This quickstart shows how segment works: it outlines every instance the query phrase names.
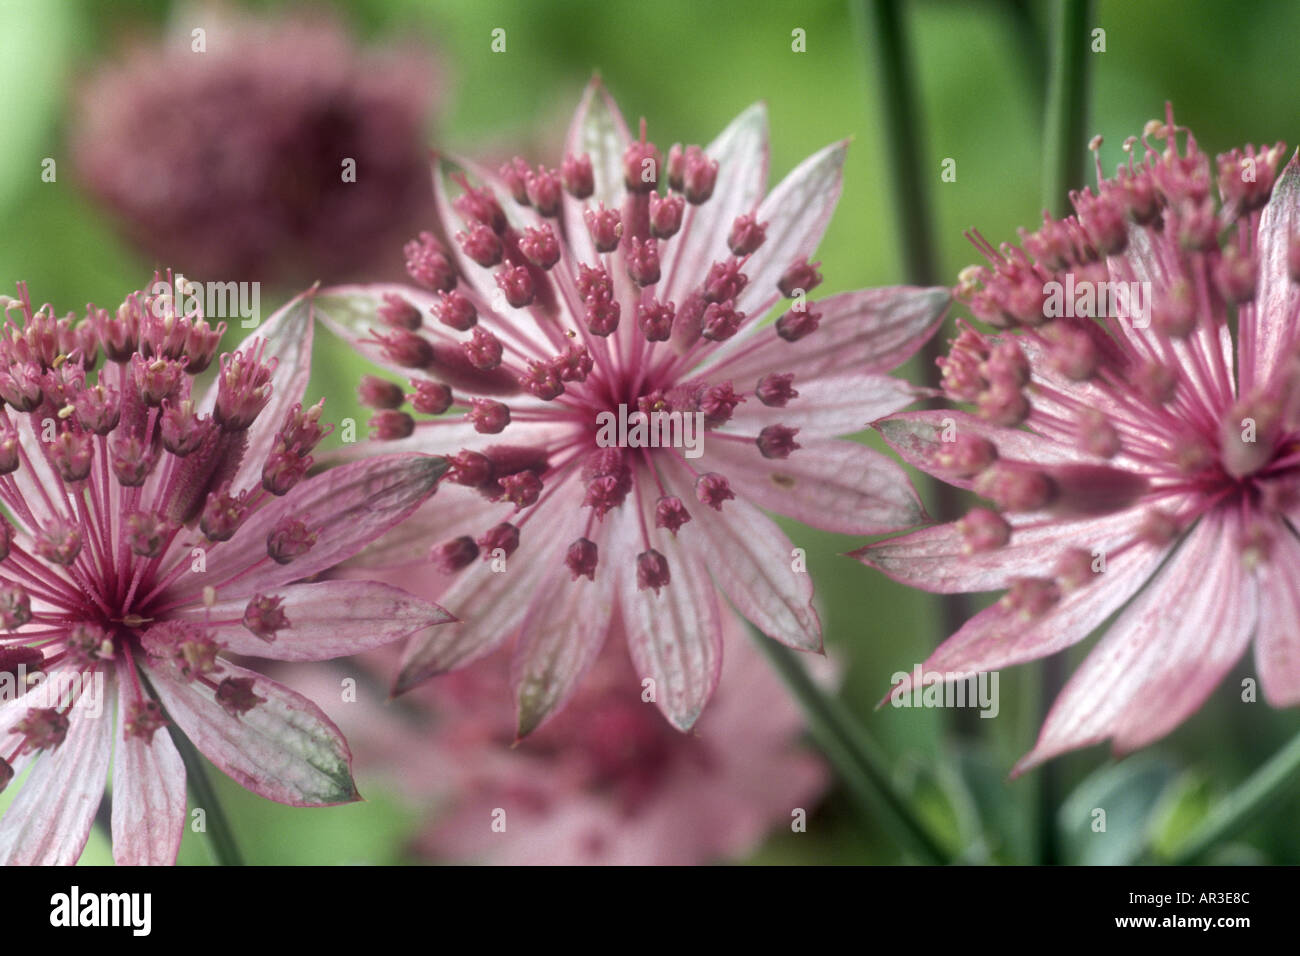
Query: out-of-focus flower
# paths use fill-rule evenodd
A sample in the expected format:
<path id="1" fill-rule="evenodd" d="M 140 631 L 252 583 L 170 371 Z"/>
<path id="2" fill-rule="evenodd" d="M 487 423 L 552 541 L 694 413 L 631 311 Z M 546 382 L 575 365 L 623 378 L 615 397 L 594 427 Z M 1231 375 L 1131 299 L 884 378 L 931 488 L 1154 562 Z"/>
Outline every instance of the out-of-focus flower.
<path id="1" fill-rule="evenodd" d="M 330 706 L 338 697 L 338 679 L 321 668 L 284 678 L 324 702 L 355 746 L 359 773 L 386 779 L 428 811 L 413 850 L 431 859 L 504 864 L 694 864 L 745 857 L 771 832 L 798 823 L 812 813 L 829 780 L 822 762 L 797 743 L 802 723 L 797 708 L 732 614 L 723 625 L 728 644 L 722 686 L 691 735 L 678 734 L 657 714 L 622 645 L 608 643 L 570 704 L 548 725 L 518 744 L 509 702 L 509 657 L 499 653 L 435 682 L 427 683 L 388 707 L 362 700 Z M 385 650 L 368 665 L 385 671 L 393 658 Z"/>
<path id="2" fill-rule="evenodd" d="M 1263 691 L 1279 707 L 1300 704 L 1300 542 L 1295 533 L 1300 497 L 1300 163 L 1294 158 L 1274 184 L 1283 146 L 1235 150 L 1210 161 L 1170 112 L 1147 125 L 1138 158 L 1135 138 L 1124 144 L 1131 159 L 1111 178 L 1072 196 L 1077 215 L 1022 235 L 1023 249 L 978 242 L 990 263 L 964 272 L 959 290 L 977 317 L 1004 331 L 992 335 L 964 327 L 941 366 L 948 397 L 975 405 L 976 414 L 948 411 L 902 414 L 879 425 L 885 438 L 918 468 L 991 500 L 959 521 L 864 548 L 859 557 L 900 581 L 941 593 L 1007 589 L 1001 600 L 969 621 L 928 659 L 923 671 L 958 677 L 1039 658 L 1075 644 L 1116 614 L 1115 622 L 1061 693 L 1020 771 L 1067 750 L 1110 739 L 1121 754 L 1161 738 L 1196 710 L 1254 640 Z"/>
<path id="3" fill-rule="evenodd" d="M 296 284 L 328 277 L 381 275 L 429 208 L 425 126 L 437 84 L 432 62 L 414 51 L 359 48 L 341 24 L 323 12 L 269 19 L 197 8 L 176 20 L 175 34 L 158 43 L 138 46 L 88 76 L 81 86 L 72 140 L 77 176 L 148 253 L 190 275 Z M 204 30 L 201 51 L 191 30 Z"/>
<path id="4" fill-rule="evenodd" d="M 371 359 L 411 379 L 407 396 L 368 382 L 361 394 L 375 405 L 374 431 L 397 447 L 452 454 L 446 507 L 424 511 L 366 559 L 376 564 L 429 559 L 426 589 L 466 622 L 416 637 L 409 645 L 397 683 L 398 691 L 482 657 L 515 636 L 513 683 L 521 735 L 533 730 L 572 695 L 616 620 L 621 621 L 636 670 L 658 686 L 657 704 L 679 730 L 692 727 L 719 681 L 726 599 L 765 634 L 795 648 L 818 651 L 823 640 L 801 554 L 760 507 L 836 532 L 870 533 L 912 526 L 923 514 L 903 471 L 886 457 L 856 442 L 836 439 L 912 402 L 918 390 L 885 374 L 913 353 L 940 322 L 951 297 L 944 289 L 882 288 L 806 300 L 823 277 L 810 262 L 839 196 L 844 142 L 813 154 L 766 197 L 767 123 L 761 105 L 745 111 L 707 148 L 673 146 L 665 157 L 644 135 L 633 139 L 610 96 L 594 82 L 578 108 L 559 169 L 532 168 L 517 158 L 495 174 L 467 162 L 437 161 L 434 178 L 440 228 L 450 245 L 425 232 L 407 247 L 408 271 L 420 286 L 342 286 L 320 294 L 318 315 Z M 790 301 L 774 326 L 759 321 L 783 296 Z"/>
<path id="5" fill-rule="evenodd" d="M 390 529 L 433 493 L 446 462 L 422 455 L 379 456 L 307 479 L 313 449 L 331 427 L 320 422 L 323 403 L 303 409 L 311 344 L 311 298 L 300 296 L 271 318 L 238 352 L 221 355 L 215 381 L 204 396 L 191 395 L 192 378 L 213 362 L 224 326 L 210 327 L 189 292 L 168 277 L 133 295 L 113 314 L 90 305 L 86 319 L 56 318 L 48 304 L 34 311 L 25 287 L 1 300 L 6 316 L 0 339 L 0 493 L 7 519 L 0 518 L 0 788 L 30 768 L 21 789 L 0 822 L 0 862 L 73 864 L 84 846 L 112 766 L 113 855 L 119 863 L 174 863 L 186 820 L 186 772 L 166 725 L 173 724 L 219 768 L 252 792 L 291 805 L 322 805 L 357 800 L 346 741 L 313 702 L 220 656 L 225 652 L 288 661 L 321 660 L 353 654 L 450 619 L 440 608 L 389 585 L 366 581 L 309 581 Z"/>

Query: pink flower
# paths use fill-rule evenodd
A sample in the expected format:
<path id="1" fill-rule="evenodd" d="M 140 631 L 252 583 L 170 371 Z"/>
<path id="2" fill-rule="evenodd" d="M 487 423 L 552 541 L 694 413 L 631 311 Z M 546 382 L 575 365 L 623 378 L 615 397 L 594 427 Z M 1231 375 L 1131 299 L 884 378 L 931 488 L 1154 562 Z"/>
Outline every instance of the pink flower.
<path id="1" fill-rule="evenodd" d="M 271 18 L 206 9 L 199 16 L 179 17 L 173 33 L 160 42 L 139 44 L 91 73 L 79 87 L 77 118 L 70 128 L 77 176 L 146 251 L 188 275 L 292 284 L 341 274 L 369 277 L 399 253 L 402 241 L 428 211 L 425 127 L 440 79 L 430 58 L 412 49 L 360 48 L 343 24 L 323 10 Z M 191 30 L 202 29 L 202 50 Z"/>
<path id="2" fill-rule="evenodd" d="M 323 805 L 357 800 L 346 741 L 314 703 L 222 657 L 223 653 L 293 661 L 321 660 L 356 653 L 451 619 L 442 609 L 388 585 L 364 581 L 309 581 L 384 533 L 431 495 L 446 463 L 421 455 L 380 456 L 306 479 L 312 450 L 331 427 L 320 423 L 322 403 L 303 409 L 312 327 L 310 297 L 298 297 L 275 315 L 237 352 L 220 356 L 215 382 L 201 398 L 192 396 L 192 379 L 213 361 L 224 325 L 212 329 L 197 309 L 178 309 L 168 281 L 130 295 L 115 314 L 90 306 L 86 320 L 56 319 L 49 305 L 33 311 L 25 286 L 2 301 L 6 314 L 0 345 L 0 500 L 10 520 L 0 519 L 0 790 L 30 766 L 25 783 L 0 822 L 0 859 L 5 863 L 73 864 L 85 844 L 112 765 L 112 833 L 117 863 L 174 863 L 186 819 L 186 773 L 167 726 L 171 723 L 218 767 L 252 792 L 291 805 Z"/>
<path id="3" fill-rule="evenodd" d="M 428 815 L 412 848 L 431 860 L 517 865 L 690 865 L 743 857 L 753 852 L 766 835 L 811 815 L 829 781 L 823 763 L 797 743 L 803 725 L 797 708 L 732 614 L 723 622 L 728 645 L 721 688 L 691 735 L 675 732 L 644 699 L 644 689 L 623 648 L 608 643 L 564 712 L 523 742 L 516 742 L 514 718 L 508 705 L 510 656 L 499 653 L 404 696 L 401 707 L 385 708 L 362 699 L 332 709 L 356 749 L 359 773 L 386 778 Z M 338 678 L 314 667 L 309 673 L 283 675 L 294 686 L 337 700 Z M 392 662 L 386 649 L 373 664 L 383 667 Z"/>
<path id="4" fill-rule="evenodd" d="M 822 637 L 801 555 L 760 507 L 835 531 L 868 533 L 911 526 L 923 514 L 903 471 L 889 459 L 856 442 L 836 439 L 912 402 L 918 390 L 884 374 L 912 354 L 939 323 L 950 299 L 946 290 L 895 288 L 840 294 L 809 305 L 805 297 L 822 278 L 809 263 L 838 198 L 845 143 L 834 144 L 807 159 L 765 198 L 767 121 L 761 105 L 745 111 L 706 149 L 673 147 L 665 161 L 655 144 L 631 136 L 609 95 L 593 82 L 577 112 L 559 172 L 514 161 L 497 175 L 464 161 L 438 160 L 434 179 L 443 243 L 427 232 L 407 247 L 408 269 L 425 290 L 392 286 L 343 287 L 323 292 L 317 302 L 323 320 L 370 358 L 411 380 L 411 407 L 445 408 L 444 396 L 464 411 L 397 424 L 389 413 L 374 424 L 399 447 L 451 454 L 448 507 L 424 511 L 367 559 L 376 565 L 431 558 L 426 587 L 466 622 L 418 636 L 407 647 L 397 691 L 484 656 L 512 638 L 520 733 L 530 732 L 570 697 L 616 620 L 622 621 L 636 670 L 657 683 L 659 708 L 682 731 L 692 726 L 719 680 L 725 599 L 767 635 L 797 649 L 818 651 Z M 634 419 L 643 412 L 676 431 L 633 439 Z M 775 327 L 758 321 L 785 296 Z"/>
<path id="5" fill-rule="evenodd" d="M 1300 490 L 1300 287 L 1300 162 L 1294 159 L 1273 185 L 1283 146 L 1233 151 L 1211 163 L 1168 112 L 1167 121 L 1148 123 L 1141 151 L 1111 179 L 1071 197 L 1078 215 L 1023 235 L 1023 249 L 980 244 L 991 264 L 964 272 L 959 290 L 976 316 L 1004 330 L 993 335 L 964 327 L 941 366 L 948 397 L 975 405 L 976 414 L 948 411 L 902 414 L 879 425 L 884 436 L 910 463 L 993 502 L 958 521 L 864 548 L 860 559 L 903 582 L 940 593 L 1006 590 L 1001 600 L 966 623 L 924 664 L 924 670 L 957 677 L 1023 662 L 1063 650 L 1119 615 L 1055 702 L 1033 751 L 1018 764 L 1019 772 L 1065 751 L 1111 738 L 1116 752 L 1130 752 L 1164 736 L 1197 709 L 1256 637 L 1256 661 L 1264 692 L 1279 707 L 1300 703 L 1300 544 L 1294 530 Z"/>

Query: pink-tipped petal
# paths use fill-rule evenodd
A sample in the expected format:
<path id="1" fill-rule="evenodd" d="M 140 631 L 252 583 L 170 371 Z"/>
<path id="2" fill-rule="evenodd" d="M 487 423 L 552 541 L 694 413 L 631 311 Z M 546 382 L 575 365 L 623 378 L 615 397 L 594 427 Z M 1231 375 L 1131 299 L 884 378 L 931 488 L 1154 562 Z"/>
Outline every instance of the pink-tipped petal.
<path id="1" fill-rule="evenodd" d="M 1256 346 L 1253 353 L 1243 351 L 1241 377 L 1243 390 L 1266 384 L 1281 363 L 1295 337 L 1294 323 L 1282 320 L 1295 315 L 1300 303 L 1300 288 L 1289 278 L 1288 251 L 1293 238 L 1300 230 L 1300 152 L 1293 156 L 1274 186 L 1272 194 L 1262 213 L 1256 239 L 1259 264 L 1259 279 L 1255 298 L 1248 311 L 1243 309 L 1241 336 L 1252 335 Z"/>
<path id="2" fill-rule="evenodd" d="M 1052 707 L 1033 751 L 1018 763 L 1014 772 L 1020 773 L 1060 753 L 1112 738 L 1117 752 L 1129 752 L 1161 738 L 1194 712 L 1241 656 L 1256 625 L 1258 604 L 1253 583 L 1239 558 L 1220 549 L 1222 538 L 1234 532 L 1229 519 L 1213 514 L 1203 519 L 1184 541 L 1177 553 L 1113 626 L 1072 677 Z"/>

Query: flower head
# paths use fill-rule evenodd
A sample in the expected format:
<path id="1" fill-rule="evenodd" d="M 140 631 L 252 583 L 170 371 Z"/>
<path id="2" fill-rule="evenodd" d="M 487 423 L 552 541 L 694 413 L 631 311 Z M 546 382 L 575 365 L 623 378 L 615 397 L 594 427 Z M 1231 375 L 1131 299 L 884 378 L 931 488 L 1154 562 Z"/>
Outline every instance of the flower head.
<path id="1" fill-rule="evenodd" d="M 1212 163 L 1170 112 L 1124 146 L 1130 160 L 1111 178 L 1072 196 L 1076 215 L 1022 235 L 1021 248 L 978 243 L 989 263 L 963 272 L 958 293 L 994 332 L 964 327 L 941 364 L 947 396 L 974 405 L 974 414 L 955 411 L 906 413 L 880 423 L 883 436 L 914 465 L 990 500 L 961 520 L 862 549 L 862 560 L 909 584 L 943 593 L 1006 589 L 1002 600 L 965 623 L 926 663 L 925 670 L 955 676 L 998 668 L 1061 651 L 1119 614 L 1055 703 L 1034 750 L 1018 766 L 1025 769 L 1064 751 L 1111 738 L 1117 751 L 1132 751 L 1164 736 L 1197 709 L 1254 639 L 1264 693 L 1277 705 L 1300 704 L 1300 642 L 1294 627 L 1300 592 L 1300 546 L 1292 520 L 1300 501 L 1300 287 L 1300 161 L 1293 159 L 1278 179 L 1282 145 L 1228 152 Z"/>
<path id="2" fill-rule="evenodd" d="M 80 90 L 78 119 L 72 128 L 76 175 L 145 250 L 189 274 L 290 284 L 338 274 L 371 275 L 399 251 L 401 240 L 428 208 L 423 130 L 437 84 L 434 66 L 425 55 L 410 51 L 359 48 L 342 24 L 321 11 L 269 19 L 209 10 L 199 21 L 204 31 L 200 42 L 188 25 L 158 43 L 139 46 L 91 74 Z"/>
<path id="3" fill-rule="evenodd" d="M 365 581 L 309 582 L 384 533 L 431 495 L 445 466 L 441 459 L 417 455 L 382 456 L 306 479 L 314 448 L 330 427 L 320 425 L 321 404 L 302 409 L 311 344 L 311 298 L 301 296 L 276 314 L 238 351 L 220 356 L 216 380 L 204 396 L 195 394 L 194 374 L 212 362 L 222 326 L 212 330 L 198 310 L 179 314 L 171 277 L 131 295 L 114 314 L 90 305 L 86 319 L 56 318 L 49 305 L 34 310 L 25 286 L 0 301 L 6 316 L 0 335 L 0 499 L 6 512 L 0 544 L 0 788 L 32 765 L 22 789 L 0 822 L 0 859 L 5 863 L 73 863 L 82 850 L 112 765 L 114 855 L 119 863 L 173 863 L 186 821 L 185 771 L 169 730 L 181 732 L 220 769 L 261 796 L 295 805 L 323 805 L 356 799 L 346 742 L 314 703 L 226 659 L 225 653 L 301 662 L 348 655 L 451 619 L 441 609 L 388 585 Z"/>
<path id="4" fill-rule="evenodd" d="M 321 317 L 367 356 L 411 381 L 417 399 L 429 385 L 461 410 L 436 418 L 417 415 L 398 447 L 448 453 L 454 507 L 429 512 L 367 558 L 376 562 L 432 558 L 428 586 L 466 622 L 416 639 L 408 647 L 397 689 L 475 660 L 517 635 L 515 685 L 521 732 L 534 728 L 572 694 L 616 618 L 622 620 L 637 671 L 657 683 L 659 708 L 681 730 L 693 725 L 718 680 L 725 597 L 764 633 L 796 648 L 819 650 L 822 636 L 799 553 L 760 507 L 835 531 L 865 533 L 911 526 L 922 514 L 901 469 L 859 443 L 836 439 L 912 402 L 917 390 L 884 374 L 915 351 L 941 320 L 950 298 L 946 290 L 879 289 L 808 300 L 821 276 L 810 263 L 838 197 L 845 143 L 832 145 L 806 160 L 766 197 L 766 120 L 760 105 L 745 111 L 710 146 L 662 151 L 641 131 L 633 138 L 607 93 L 593 82 L 570 129 L 560 170 L 527 173 L 547 186 L 517 189 L 527 163 L 509 163 L 499 176 L 467 162 L 438 161 L 434 176 L 441 235 L 460 237 L 446 245 L 426 232 L 407 249 L 412 277 L 423 287 L 336 287 L 317 298 Z M 784 315 L 773 327 L 760 321 L 776 305 Z"/>

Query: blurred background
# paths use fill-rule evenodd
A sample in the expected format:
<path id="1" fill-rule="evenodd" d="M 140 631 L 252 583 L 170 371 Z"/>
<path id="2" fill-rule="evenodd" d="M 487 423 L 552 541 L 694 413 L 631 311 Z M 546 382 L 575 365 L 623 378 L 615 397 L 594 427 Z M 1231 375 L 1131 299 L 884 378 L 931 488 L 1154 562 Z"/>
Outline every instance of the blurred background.
<path id="1" fill-rule="evenodd" d="M 657 142 L 705 143 L 750 102 L 765 99 L 771 116 L 773 184 L 807 155 L 833 140 L 852 137 L 842 199 L 820 251 L 826 293 L 900 282 L 902 269 L 889 183 L 894 154 L 883 135 L 867 20 L 853 4 L 834 0 L 715 2 L 692 0 L 360 0 L 332 5 L 119 3 L 66 0 L 0 0 L 0 285 L 27 280 L 35 300 L 65 310 L 116 303 L 163 265 L 198 279 L 262 279 L 262 315 L 314 280 L 401 276 L 400 247 L 428 214 L 423 148 L 433 145 L 499 162 L 515 153 L 558 167 L 558 144 L 585 82 L 598 70 L 630 121 L 644 115 Z M 1039 723 L 1038 669 L 1032 665 L 1001 674 L 999 715 L 987 721 L 968 711 L 874 709 L 895 674 L 923 660 L 946 634 L 937 600 L 891 583 L 841 555 L 864 542 L 785 525 L 808 555 L 831 653 L 841 667 L 841 696 L 888 756 L 897 783 L 939 834 L 970 861 L 1036 863 L 1047 826 L 1067 863 L 1156 862 L 1217 800 L 1283 745 L 1300 724 L 1297 714 L 1241 701 L 1241 679 L 1254 676 L 1249 656 L 1195 717 L 1158 745 L 1119 763 L 1099 747 L 1058 759 L 1050 771 L 1062 802 L 1045 821 L 1038 796 L 1042 770 L 1012 781 L 1007 771 L 1030 747 Z M 976 257 L 961 233 L 974 225 L 996 243 L 1039 221 L 1047 5 L 1013 0 L 917 1 L 902 8 L 920 94 L 924 154 L 913 174 L 930 184 L 944 282 Z M 1093 25 L 1105 30 L 1105 52 L 1093 53 L 1088 132 L 1104 135 L 1103 164 L 1113 170 L 1122 140 L 1162 113 L 1168 98 L 1209 155 L 1249 142 L 1296 144 L 1300 79 L 1290 70 L 1300 6 L 1286 0 L 1239 6 L 1208 0 L 1114 2 L 1096 5 Z M 248 862 L 384 864 L 428 859 L 415 849 L 431 808 L 401 784 L 401 762 L 377 769 L 358 757 L 363 804 L 310 812 L 280 807 L 218 781 Z M 893 863 L 906 859 L 891 836 L 833 783 L 810 809 L 806 833 L 773 816 L 767 837 L 739 857 L 753 863 Z M 1300 863 L 1300 800 L 1291 799 L 1214 853 L 1217 862 Z M 296 169 L 310 164 L 313 142 L 355 141 L 360 169 L 384 167 L 379 190 L 340 196 L 335 159 L 321 174 L 286 176 L 269 156 L 299 149 Z M 309 395 L 327 395 L 329 417 L 367 417 L 354 398 L 361 362 L 321 339 Z M 216 24 L 234 19 L 263 25 L 279 55 L 218 49 Z M 189 49 L 193 27 L 207 28 L 211 57 L 227 57 L 223 82 L 206 79 L 159 44 Z M 214 154 L 191 149 L 190 127 L 223 124 L 255 131 Z M 181 862 L 207 863 L 203 837 L 187 832 Z M 111 862 L 107 837 L 97 829 L 82 862 Z M 1107 834 L 1091 832 L 1091 809 L 1107 807 Z M 286 77 L 268 92 L 255 85 L 278 68 Z M 224 232 L 186 225 L 226 216 Z M 945 159 L 955 160 L 955 182 L 939 179 Z M 795 29 L 806 31 L 806 52 L 791 50 Z M 495 29 L 504 29 L 505 52 L 491 49 Z M 1071 653 L 1072 669 L 1091 641 Z M 275 242 L 252 246 L 254 232 Z"/>

